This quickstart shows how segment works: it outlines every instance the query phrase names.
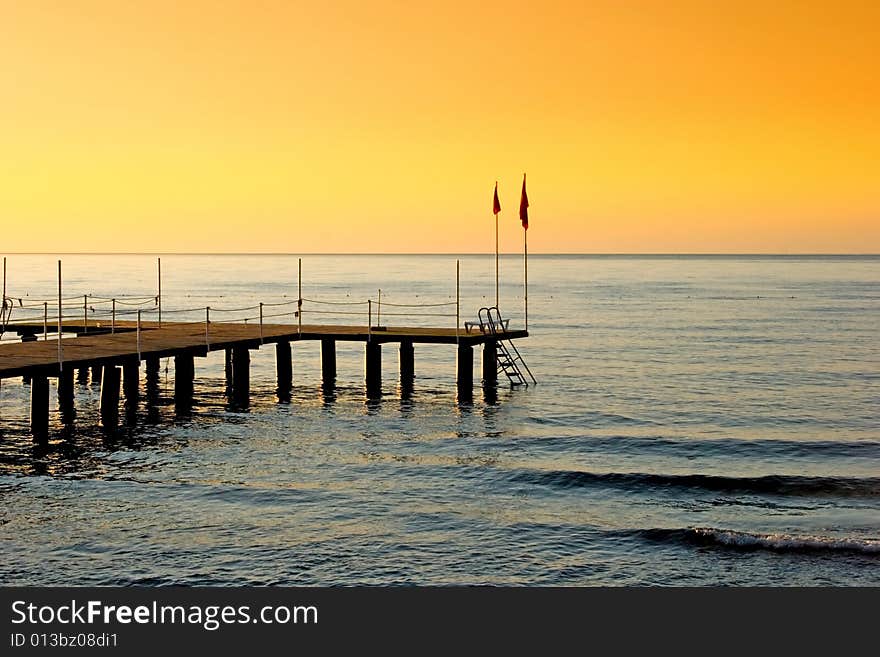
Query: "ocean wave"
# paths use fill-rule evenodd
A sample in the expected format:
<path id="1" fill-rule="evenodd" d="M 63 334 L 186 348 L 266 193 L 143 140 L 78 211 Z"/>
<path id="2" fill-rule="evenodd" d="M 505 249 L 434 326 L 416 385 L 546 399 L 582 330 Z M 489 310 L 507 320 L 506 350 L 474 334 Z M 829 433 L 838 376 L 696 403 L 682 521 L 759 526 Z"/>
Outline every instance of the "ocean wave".
<path id="1" fill-rule="evenodd" d="M 721 529 L 696 527 L 692 528 L 633 530 L 630 534 L 650 541 L 679 543 L 704 546 L 715 546 L 746 551 L 768 550 L 778 552 L 815 553 L 844 553 L 866 555 L 880 555 L 880 539 L 852 538 L 774 533 L 763 534 Z"/>
<path id="2" fill-rule="evenodd" d="M 636 491 L 643 488 L 666 489 L 697 489 L 716 492 L 743 493 L 801 496 L 862 497 L 880 497 L 880 478 L 824 477 L 785 475 L 770 475 L 754 477 L 735 477 L 714 475 L 694 474 L 616 473 L 597 473 L 582 471 L 544 471 L 522 470 L 512 474 L 513 481 L 563 488 L 592 487 L 610 487 Z"/>

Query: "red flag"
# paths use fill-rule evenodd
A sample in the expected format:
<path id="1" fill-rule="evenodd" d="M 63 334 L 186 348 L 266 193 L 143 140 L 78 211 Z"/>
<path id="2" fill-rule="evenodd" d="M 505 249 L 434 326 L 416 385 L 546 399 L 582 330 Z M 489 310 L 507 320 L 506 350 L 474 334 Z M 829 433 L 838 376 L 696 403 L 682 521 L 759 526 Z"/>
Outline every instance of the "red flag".
<path id="1" fill-rule="evenodd" d="M 497 180 L 495 186 L 493 204 L 493 214 L 497 215 L 500 213 L 501 209 L 497 188 Z"/>
<path id="2" fill-rule="evenodd" d="M 529 203 L 526 191 L 526 176 L 524 173 L 519 214 L 523 227 L 526 231 L 528 228 L 528 211 Z"/>

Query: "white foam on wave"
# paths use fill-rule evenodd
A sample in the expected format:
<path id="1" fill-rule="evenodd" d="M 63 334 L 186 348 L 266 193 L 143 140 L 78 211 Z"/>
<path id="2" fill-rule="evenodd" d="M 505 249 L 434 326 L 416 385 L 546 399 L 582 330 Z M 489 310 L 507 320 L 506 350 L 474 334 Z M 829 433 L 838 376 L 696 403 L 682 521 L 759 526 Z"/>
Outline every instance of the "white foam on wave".
<path id="1" fill-rule="evenodd" d="M 700 537 L 709 538 L 721 544 L 739 547 L 752 547 L 765 548 L 773 550 L 806 550 L 829 551 L 839 550 L 869 554 L 880 554 L 880 539 L 837 538 L 818 536 L 798 536 L 780 533 L 766 534 L 755 534 L 730 530 L 721 530 L 709 528 L 696 528 L 691 530 Z"/>

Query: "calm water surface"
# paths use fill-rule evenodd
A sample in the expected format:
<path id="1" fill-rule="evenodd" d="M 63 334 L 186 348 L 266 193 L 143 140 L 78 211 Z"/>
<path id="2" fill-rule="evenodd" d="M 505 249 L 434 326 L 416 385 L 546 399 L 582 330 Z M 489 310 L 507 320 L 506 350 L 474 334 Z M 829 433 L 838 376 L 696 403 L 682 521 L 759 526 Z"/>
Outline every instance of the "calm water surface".
<path id="1" fill-rule="evenodd" d="M 97 428 L 98 387 L 78 384 L 76 432 L 65 435 L 52 402 L 52 439 L 48 446 L 34 446 L 27 432 L 29 389 L 18 379 L 3 380 L 0 396 L 0 584 L 560 584 L 565 585 L 880 584 L 880 257 L 533 257 L 530 262 L 530 338 L 519 344 L 540 385 L 512 391 L 501 385 L 496 404 L 477 391 L 472 404 L 456 401 L 454 346 L 416 345 L 416 393 L 403 401 L 398 391 L 395 347 L 384 347 L 384 397 L 376 403 L 364 400 L 362 344 L 340 344 L 337 391 L 322 395 L 318 343 L 293 344 L 295 390 L 289 403 L 277 400 L 272 346 L 252 353 L 252 405 L 246 413 L 226 407 L 222 351 L 196 361 L 196 404 L 191 417 L 174 416 L 173 361 L 162 362 L 159 405 L 142 404 L 135 425 L 108 437 Z M 381 291 L 386 303 L 441 303 L 455 301 L 455 258 L 441 256 L 307 256 L 303 262 L 303 295 L 315 300 L 359 302 Z M 297 298 L 295 256 L 164 256 L 164 309 L 213 306 L 217 320 L 253 315 L 253 311 L 223 314 L 222 309 Z M 155 258 L 147 256 L 64 256 L 65 295 L 155 294 Z M 9 294 L 35 303 L 54 294 L 55 256 L 9 256 Z M 492 257 L 462 257 L 462 313 L 467 320 L 494 297 Z M 502 260 L 502 309 L 516 327 L 522 325 L 521 261 L 512 256 Z M 409 309 L 385 305 L 384 324 L 454 325 L 450 306 Z M 306 305 L 305 322 L 365 323 L 365 305 Z M 175 317 L 202 319 L 203 309 Z"/>

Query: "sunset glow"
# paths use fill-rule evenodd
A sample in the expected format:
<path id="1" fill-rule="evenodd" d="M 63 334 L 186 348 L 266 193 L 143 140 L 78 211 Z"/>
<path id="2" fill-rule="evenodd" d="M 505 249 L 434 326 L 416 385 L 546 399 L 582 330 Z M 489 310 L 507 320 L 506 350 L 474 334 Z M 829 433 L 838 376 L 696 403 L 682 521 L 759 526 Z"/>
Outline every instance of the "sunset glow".
<path id="1" fill-rule="evenodd" d="M 880 4 L 864 1 L 718 3 L 706 1 L 435 3 L 369 2 L 298 3 L 284 2 L 3 2 L 0 24 L 0 208 L 4 251 L 373 252 L 492 252 L 494 245 L 491 192 L 498 180 L 502 250 L 517 252 L 523 239 L 517 211 L 522 173 L 529 172 L 530 252 L 880 252 L 880 54 Z"/>

